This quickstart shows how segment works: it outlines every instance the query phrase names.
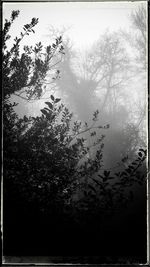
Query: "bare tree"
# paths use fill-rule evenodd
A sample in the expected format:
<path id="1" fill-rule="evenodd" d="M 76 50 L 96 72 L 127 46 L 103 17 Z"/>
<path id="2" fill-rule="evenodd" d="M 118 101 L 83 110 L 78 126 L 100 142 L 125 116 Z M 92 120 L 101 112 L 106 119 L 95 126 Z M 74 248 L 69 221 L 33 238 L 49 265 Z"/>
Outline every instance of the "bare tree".
<path id="1" fill-rule="evenodd" d="M 135 68 L 136 72 L 142 72 L 146 70 L 147 66 L 147 45 L 146 47 L 147 39 L 147 13 L 145 5 L 141 4 L 138 8 L 137 10 L 133 11 L 129 17 L 130 19 L 132 31 L 126 32 L 127 31 L 122 31 L 122 33 L 126 40 L 132 50 L 132 56 L 134 56 L 134 65 L 136 64 Z"/>
<path id="2" fill-rule="evenodd" d="M 146 22 L 147 24 L 146 17 L 146 9 L 142 4 L 138 9 L 138 10 L 132 13 L 131 16 L 131 20 L 132 24 L 136 31 L 134 45 L 138 51 L 137 61 L 143 64 L 143 67 L 145 70 L 146 66 L 146 42 L 147 38 L 146 29 L 147 27 Z"/>

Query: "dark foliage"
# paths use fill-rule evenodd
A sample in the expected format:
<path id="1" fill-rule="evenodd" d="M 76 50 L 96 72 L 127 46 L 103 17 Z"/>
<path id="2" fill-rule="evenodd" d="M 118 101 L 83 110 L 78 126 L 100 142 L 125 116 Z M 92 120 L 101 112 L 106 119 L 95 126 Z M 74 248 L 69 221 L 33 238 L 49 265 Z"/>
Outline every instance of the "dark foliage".
<path id="1" fill-rule="evenodd" d="M 62 101 L 51 94 L 49 101 L 45 102 L 45 106 L 41 111 L 41 116 L 19 118 L 14 110 L 15 103 L 11 103 L 10 98 L 11 94 L 15 94 L 22 97 L 22 89 L 24 87 L 23 97 L 28 99 L 40 97 L 42 92 L 42 83 L 46 76 L 49 70 L 49 64 L 56 52 L 62 53 L 61 38 L 56 39 L 56 43 L 51 46 L 46 47 L 44 56 L 42 52 L 43 47 L 41 43 L 37 44 L 34 48 L 25 47 L 23 53 L 19 56 L 19 45 L 23 37 L 34 31 L 33 29 L 37 23 L 38 19 L 32 19 L 31 24 L 24 25 L 24 31 L 19 39 L 17 37 L 13 46 L 8 52 L 6 42 L 10 37 L 8 33 L 12 23 L 19 13 L 13 10 L 11 20 L 5 22 L 3 33 L 3 114 L 4 129 L 3 132 L 4 152 L 3 156 L 4 160 L 4 176 L 3 180 L 4 200 L 4 240 L 15 237 L 11 234 L 10 220 L 16 232 L 18 229 L 18 242 L 21 242 L 21 238 L 26 239 L 25 245 L 34 246 L 36 247 L 37 235 L 44 243 L 48 232 L 51 237 L 53 242 L 52 253 L 56 252 L 57 246 L 55 239 L 59 237 L 59 248 L 63 246 L 63 241 L 66 237 L 64 233 L 68 233 L 67 237 L 68 245 L 72 238 L 77 239 L 82 232 L 83 245 L 88 239 L 87 231 L 89 234 L 89 239 L 94 242 L 93 229 L 94 227 L 94 234 L 106 220 L 103 219 L 108 218 L 124 209 L 133 199 L 135 184 L 143 185 L 145 178 L 145 169 L 143 166 L 146 156 L 146 151 L 141 148 L 138 153 L 138 157 L 132 162 L 122 171 L 114 173 L 104 169 L 103 162 L 103 140 L 105 136 L 100 131 L 109 128 L 109 125 L 101 126 L 97 125 L 98 111 L 94 112 L 91 125 L 78 121 L 72 122 L 73 116 L 65 106 L 59 102 Z M 11 249 L 6 248 L 6 253 L 13 253 L 13 244 L 10 244 Z M 91 146 L 88 145 L 87 139 L 91 138 Z M 92 147 L 96 147 L 95 154 L 92 153 Z M 39 230 L 40 225 L 44 225 L 45 229 Z M 28 239 L 32 234 L 31 243 Z M 32 52 L 35 56 L 33 61 Z M 57 69 L 55 73 L 60 73 Z"/>

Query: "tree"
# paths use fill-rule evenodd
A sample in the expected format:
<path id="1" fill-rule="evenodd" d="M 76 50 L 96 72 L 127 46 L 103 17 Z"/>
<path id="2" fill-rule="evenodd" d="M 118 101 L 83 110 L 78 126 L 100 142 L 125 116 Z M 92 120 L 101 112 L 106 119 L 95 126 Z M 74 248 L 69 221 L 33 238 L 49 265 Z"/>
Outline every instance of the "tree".
<path id="1" fill-rule="evenodd" d="M 21 120 L 14 111 L 16 103 L 12 104 L 9 97 L 13 94 L 30 100 L 41 96 L 42 92 L 43 81 L 49 72 L 49 65 L 61 42 L 61 36 L 51 48 L 47 47 L 43 60 L 42 44 L 37 45 L 34 49 L 25 46 L 23 54 L 19 55 L 19 43 L 22 41 L 16 37 L 15 42 L 9 53 L 6 42 L 9 38 L 8 32 L 12 23 L 19 13 L 18 11 L 13 11 L 11 21 L 4 24 L 3 43 L 4 47 L 3 54 L 3 79 L 4 97 L 3 101 L 4 119 L 4 173 L 6 184 L 8 183 L 11 188 L 15 186 L 18 193 L 33 203 L 34 199 L 39 202 L 40 209 L 49 210 L 49 204 L 51 208 L 58 202 L 61 208 L 63 206 L 63 202 L 66 203 L 79 183 L 80 177 L 84 176 L 88 171 L 95 172 L 101 166 L 102 148 L 102 139 L 96 142 L 99 146 L 97 153 L 94 159 L 89 159 L 85 160 L 89 152 L 89 148 L 86 145 L 85 139 L 80 137 L 81 132 L 90 132 L 94 127 L 94 123 L 89 127 L 87 124 L 83 125 L 79 122 L 74 122 L 71 130 L 70 124 L 72 115 L 63 104 L 59 105 L 60 99 L 50 95 L 51 102 L 44 102 L 48 106 L 41 110 L 42 115 L 38 117 L 23 117 Z M 21 33 L 22 38 L 27 34 L 31 32 L 32 28 L 36 25 L 38 19 L 32 19 L 31 24 L 25 25 L 24 28 L 25 34 Z M 96 111 L 93 118 L 93 123 L 96 121 L 98 113 Z M 26 76 L 19 76 L 20 69 Z M 32 52 L 35 53 L 35 59 L 32 59 Z M 80 159 L 83 159 L 83 164 L 80 166 Z M 84 167 L 87 162 L 89 167 Z M 63 48 L 60 48 L 59 52 L 60 54 Z M 5 188 L 10 192 L 7 185 Z"/>
<path id="2" fill-rule="evenodd" d="M 146 20 L 147 15 L 146 12 L 146 7 L 145 9 L 144 5 L 140 5 L 138 9 L 134 12 L 131 15 L 131 19 L 132 25 L 135 30 L 136 33 L 135 34 L 134 41 L 133 39 L 132 44 L 134 47 L 138 52 L 138 54 L 136 58 L 136 62 L 143 66 L 144 71 L 147 67 L 147 62 L 146 64 L 147 59 L 146 50 L 146 44 L 147 38 L 146 27 L 147 29 Z"/>
<path id="3" fill-rule="evenodd" d="M 55 54 L 61 55 L 63 52 L 62 40 L 61 36 L 55 39 L 55 43 L 46 47 L 43 52 L 43 46 L 41 42 L 37 43 L 35 47 L 24 46 L 24 52 L 20 55 L 19 47 L 22 39 L 27 35 L 32 32 L 34 33 L 34 28 L 38 22 L 39 19 L 33 18 L 30 24 L 24 25 L 23 30 L 20 34 L 20 38 L 16 37 L 14 40 L 14 43 L 9 52 L 7 49 L 7 42 L 10 38 L 9 31 L 12 24 L 19 14 L 19 11 L 13 11 L 11 17 L 10 21 L 6 20 L 5 22 L 2 36 L 3 54 L 2 61 L 3 59 L 3 86 L 5 89 L 3 92 L 4 98 L 13 94 L 27 100 L 38 99 L 42 95 L 47 83 L 47 74 L 51 74 L 54 75 L 53 66 L 57 64 L 54 60 Z M 58 70 L 55 70 L 55 76 L 52 77 L 53 81 L 58 76 L 59 72 Z"/>
<path id="4" fill-rule="evenodd" d="M 146 120 L 146 111 L 147 87 L 147 77 L 146 73 L 147 67 L 147 48 L 146 44 L 147 40 L 147 14 L 146 5 L 142 4 L 139 4 L 138 8 L 134 11 L 131 14 L 129 18 L 130 18 L 130 26 L 132 30 L 132 31 L 127 32 L 123 31 L 122 34 L 126 43 L 127 47 L 128 45 L 132 55 L 131 59 L 131 63 L 133 67 L 133 79 L 131 80 L 132 86 L 133 84 L 133 89 L 135 96 L 135 103 L 131 103 L 132 107 L 130 113 L 132 117 L 135 122 L 137 130 L 138 129 L 140 129 L 140 134 L 145 142 L 146 144 L 146 134 L 145 136 L 147 123 Z M 134 88 L 136 88 L 135 92 Z M 140 86 L 137 85 L 139 84 Z"/>
<path id="5" fill-rule="evenodd" d="M 104 33 L 93 46 L 90 51 L 81 54 L 75 53 L 68 42 L 64 43 L 65 51 L 65 56 L 60 64 L 61 75 L 59 80 L 56 81 L 56 91 L 58 90 L 61 95 L 64 96 L 69 107 L 73 108 L 74 112 L 79 119 L 88 121 L 91 113 L 94 111 L 95 107 L 100 110 L 99 123 L 103 124 L 106 122 L 111 125 L 106 134 L 104 152 L 104 160 L 105 164 L 108 168 L 113 167 L 120 161 L 120 159 L 128 154 L 129 158 L 134 158 L 135 152 L 141 141 L 139 130 L 139 127 L 135 127 L 135 121 L 131 117 L 131 112 L 133 115 L 133 102 L 131 97 L 131 106 L 129 97 L 130 93 L 127 88 L 131 86 L 132 70 L 130 62 L 131 60 L 121 39 L 119 33 Z M 115 157 L 111 158 L 115 150 Z M 129 129 L 133 129 L 130 132 Z"/>

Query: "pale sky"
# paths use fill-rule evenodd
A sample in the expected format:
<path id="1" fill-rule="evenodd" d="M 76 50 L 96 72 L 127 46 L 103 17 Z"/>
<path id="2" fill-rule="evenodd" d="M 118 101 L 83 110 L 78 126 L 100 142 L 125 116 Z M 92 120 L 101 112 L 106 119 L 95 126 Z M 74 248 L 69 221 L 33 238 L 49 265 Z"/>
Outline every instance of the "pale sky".
<path id="1" fill-rule="evenodd" d="M 46 45 L 48 45 L 49 40 L 46 36 L 48 33 L 48 26 L 52 25 L 55 28 L 60 28 L 63 26 L 71 26 L 67 33 L 71 40 L 75 48 L 79 48 L 80 49 L 85 48 L 94 42 L 108 27 L 110 31 L 114 31 L 120 29 L 120 28 L 128 30 L 129 28 L 129 17 L 130 13 L 136 9 L 140 3 L 147 3 L 142 1 L 140 2 L 73 2 L 37 2 L 7 3 L 3 3 L 3 21 L 5 18 L 9 19 L 12 10 L 20 10 L 20 14 L 14 23 L 12 29 L 11 34 L 14 38 L 21 32 L 23 25 L 29 23 L 33 17 L 39 18 L 39 22 L 35 29 L 35 33 L 25 38 L 24 39 L 24 45 L 29 45 L 34 44 L 40 41 Z"/>

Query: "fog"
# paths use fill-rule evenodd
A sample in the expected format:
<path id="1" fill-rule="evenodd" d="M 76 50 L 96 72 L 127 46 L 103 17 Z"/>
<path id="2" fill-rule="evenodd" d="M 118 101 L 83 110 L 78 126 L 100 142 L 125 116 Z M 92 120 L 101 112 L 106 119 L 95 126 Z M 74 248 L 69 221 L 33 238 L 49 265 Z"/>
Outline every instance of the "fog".
<path id="1" fill-rule="evenodd" d="M 35 33 L 25 37 L 20 46 L 20 51 L 23 51 L 23 45 L 34 45 L 40 41 L 44 46 L 51 45 L 57 37 L 62 36 L 62 43 L 64 50 L 63 54 L 58 53 L 52 58 L 50 68 L 42 84 L 42 92 L 40 98 L 34 96 L 26 99 L 25 88 L 20 89 L 22 90 L 18 97 L 14 94 L 11 95 L 11 101 L 19 104 L 14 108 L 19 117 L 23 118 L 24 115 L 34 117 L 41 116 L 41 110 L 46 106 L 45 102 L 51 101 L 50 94 L 56 98 L 60 98 L 62 103 L 73 113 L 71 120 L 72 128 L 75 121 L 80 124 L 79 128 L 80 136 L 86 139 L 86 146 L 90 147 L 87 158 L 83 157 L 79 162 L 79 166 L 88 159 L 92 160 L 95 156 L 99 148 L 99 144 L 95 143 L 97 139 L 101 140 L 103 154 L 99 174 L 100 176 L 105 170 L 110 171 L 112 175 L 123 171 L 128 165 L 134 161 L 140 148 L 147 149 L 147 110 L 148 106 L 147 101 L 148 97 L 147 82 L 147 49 L 146 45 L 147 35 L 147 31 L 146 18 L 139 17 L 136 22 L 134 14 L 141 9 L 146 11 L 143 14 L 147 15 L 146 2 L 123 2 L 111 3 L 95 2 L 79 3 L 3 3 L 3 19 L 8 18 L 12 10 L 20 9 L 20 16 L 12 26 L 10 33 L 14 38 L 21 30 L 22 26 L 35 17 L 39 18 L 39 22 L 35 29 Z M 120 217 L 116 217 L 111 222 L 115 229 L 129 217 L 138 206 L 142 206 L 145 200 L 146 192 L 145 187 L 141 187 L 133 184 L 132 186 L 135 193 L 135 201 Z M 71 198 L 75 201 L 82 199 L 82 192 L 77 190 Z M 87 133 L 84 129 L 85 124 L 95 129 L 95 134 L 91 135 L 92 131 Z M 12 46 L 12 40 L 8 40 L 8 48 Z M 140 212 L 135 213 L 135 217 L 140 216 Z M 97 173 L 94 173 L 93 178 L 97 178 Z M 115 183 L 119 177 L 109 184 Z M 88 184 L 91 178 L 87 178 L 87 184 Z M 109 228 L 109 221 L 105 222 Z M 131 218 L 132 224 L 136 223 Z M 93 121 L 93 113 L 96 117 Z"/>

